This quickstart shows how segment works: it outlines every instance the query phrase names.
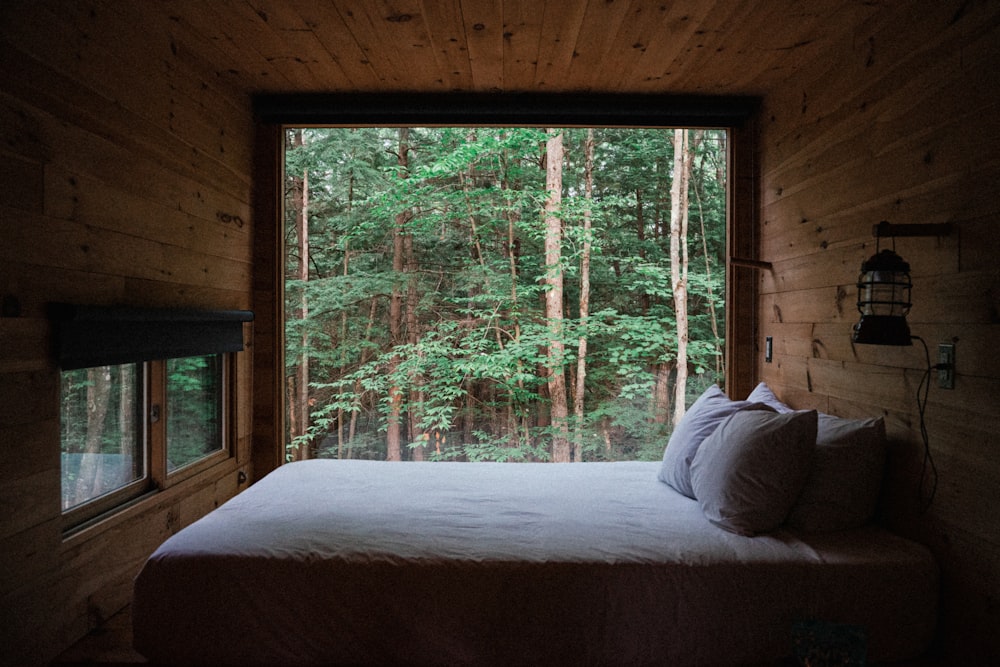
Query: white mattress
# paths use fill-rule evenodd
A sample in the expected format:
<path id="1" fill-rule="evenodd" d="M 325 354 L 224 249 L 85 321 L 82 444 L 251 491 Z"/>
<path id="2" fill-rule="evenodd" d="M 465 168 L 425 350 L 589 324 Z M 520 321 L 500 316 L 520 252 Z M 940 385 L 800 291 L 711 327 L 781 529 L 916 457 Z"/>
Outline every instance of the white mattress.
<path id="1" fill-rule="evenodd" d="M 792 653 L 792 624 L 809 619 L 859 625 L 867 631 L 870 660 L 896 660 L 920 654 L 934 630 L 938 570 L 925 548 L 873 527 L 843 533 L 801 536 L 786 531 L 750 538 L 729 533 L 708 523 L 696 504 L 655 479 L 659 463 L 530 464 L 377 462 L 316 460 L 285 465 L 215 511 L 168 539 L 149 559 L 136 581 L 133 609 L 135 647 L 153 662 L 177 664 L 650 664 L 695 665 L 734 664 L 778 658 Z"/>

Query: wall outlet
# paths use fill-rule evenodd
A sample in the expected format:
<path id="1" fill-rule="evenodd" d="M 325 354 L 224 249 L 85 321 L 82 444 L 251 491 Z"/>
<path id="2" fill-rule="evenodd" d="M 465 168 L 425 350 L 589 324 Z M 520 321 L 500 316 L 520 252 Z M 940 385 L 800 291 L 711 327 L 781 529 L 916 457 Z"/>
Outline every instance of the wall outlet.
<path id="1" fill-rule="evenodd" d="M 773 339 L 770 335 L 765 338 L 765 357 L 764 361 L 767 363 L 771 363 L 773 358 Z"/>
<path id="2" fill-rule="evenodd" d="M 952 343 L 942 343 L 938 345 L 938 364 L 944 367 L 938 369 L 938 384 L 939 388 L 950 389 L 954 389 L 955 367 L 955 345 Z"/>

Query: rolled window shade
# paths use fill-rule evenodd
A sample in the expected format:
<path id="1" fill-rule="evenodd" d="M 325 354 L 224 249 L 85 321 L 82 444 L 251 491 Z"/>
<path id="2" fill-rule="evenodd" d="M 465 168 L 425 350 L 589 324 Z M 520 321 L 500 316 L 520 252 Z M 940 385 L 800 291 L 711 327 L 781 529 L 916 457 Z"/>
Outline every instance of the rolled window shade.
<path id="1" fill-rule="evenodd" d="M 56 325 L 56 354 L 62 370 L 242 351 L 244 347 L 242 323 L 253 320 L 253 311 L 233 310 L 159 309 L 110 306 L 84 306 L 64 304 L 51 304 L 50 313 Z"/>

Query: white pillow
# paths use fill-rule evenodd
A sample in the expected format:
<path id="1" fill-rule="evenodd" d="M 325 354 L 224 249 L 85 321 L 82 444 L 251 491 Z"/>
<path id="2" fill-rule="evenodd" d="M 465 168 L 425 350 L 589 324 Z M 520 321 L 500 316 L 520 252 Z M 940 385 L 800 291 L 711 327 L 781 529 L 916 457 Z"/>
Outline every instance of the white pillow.
<path id="1" fill-rule="evenodd" d="M 748 401 L 764 403 L 779 413 L 786 413 L 791 412 L 794 410 L 779 399 L 777 397 L 766 383 L 760 382 L 749 395 L 746 400 Z"/>
<path id="2" fill-rule="evenodd" d="M 884 421 L 881 417 L 861 420 L 845 419 L 821 413 L 818 419 L 817 443 L 812 467 L 805 486 L 788 519 L 789 526 L 805 531 L 822 532 L 841 530 L 858 527 L 868 522 L 874 514 L 880 490 L 886 454 L 886 445 Z"/>
<path id="3" fill-rule="evenodd" d="M 696 498 L 690 480 L 690 467 L 699 446 L 726 418 L 738 411 L 752 407 L 756 409 L 769 409 L 765 405 L 746 401 L 733 401 L 717 386 L 712 384 L 691 406 L 673 430 L 664 453 L 658 479 L 689 498 Z"/>
<path id="4" fill-rule="evenodd" d="M 772 530 L 784 523 L 803 488 L 810 470 L 816 440 L 817 414 L 814 410 L 785 413 L 745 410 L 734 413 L 706 439 L 696 453 L 691 468 L 691 482 L 697 499 L 706 517 L 713 523 L 731 532 L 750 536 Z"/>

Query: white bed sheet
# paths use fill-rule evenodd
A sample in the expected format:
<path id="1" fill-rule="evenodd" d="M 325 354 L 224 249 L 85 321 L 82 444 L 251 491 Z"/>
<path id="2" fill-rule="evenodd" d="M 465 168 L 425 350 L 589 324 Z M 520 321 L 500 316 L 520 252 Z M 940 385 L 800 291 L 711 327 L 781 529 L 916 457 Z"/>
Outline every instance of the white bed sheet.
<path id="1" fill-rule="evenodd" d="M 149 559 L 136 581 L 133 611 L 136 648 L 154 662 L 177 664 L 737 664 L 778 658 L 791 654 L 791 628 L 795 621 L 813 619 L 864 626 L 872 660 L 913 658 L 927 645 L 934 628 L 938 571 L 926 548 L 873 527 L 842 533 L 800 536 L 785 530 L 749 539 L 710 525 L 696 504 L 655 479 L 659 463 L 526 464 L 377 462 L 317 460 L 286 465 L 165 542 Z"/>

